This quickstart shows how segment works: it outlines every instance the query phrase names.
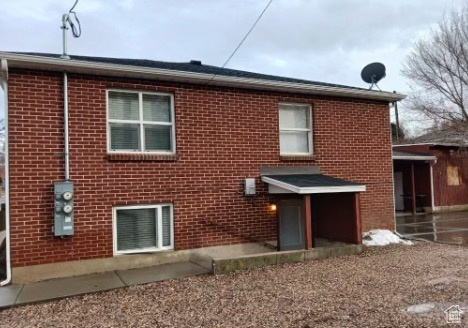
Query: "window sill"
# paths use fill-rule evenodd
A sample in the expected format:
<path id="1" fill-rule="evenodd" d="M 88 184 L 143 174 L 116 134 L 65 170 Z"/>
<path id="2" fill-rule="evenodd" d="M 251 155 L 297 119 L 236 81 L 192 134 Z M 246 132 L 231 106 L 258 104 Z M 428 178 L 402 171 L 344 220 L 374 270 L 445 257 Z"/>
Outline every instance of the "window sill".
<path id="1" fill-rule="evenodd" d="M 138 153 L 132 154 L 134 153 L 107 153 L 107 160 L 112 161 L 160 161 L 173 162 L 178 160 L 177 154 L 152 154 Z"/>
<path id="2" fill-rule="evenodd" d="M 115 251 L 114 256 L 134 255 L 145 254 L 159 253 L 166 252 L 173 252 L 174 248 L 172 246 L 171 247 L 155 248 L 141 249 L 122 251 L 116 252 Z"/>
<path id="3" fill-rule="evenodd" d="M 280 155 L 280 160 L 283 161 L 314 161 L 316 160 L 316 156 L 314 155 Z"/>

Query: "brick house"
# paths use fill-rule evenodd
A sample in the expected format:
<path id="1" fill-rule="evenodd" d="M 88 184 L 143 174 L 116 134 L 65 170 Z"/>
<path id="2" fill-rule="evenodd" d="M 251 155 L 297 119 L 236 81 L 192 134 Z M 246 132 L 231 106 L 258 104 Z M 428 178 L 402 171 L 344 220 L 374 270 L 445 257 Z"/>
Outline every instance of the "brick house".
<path id="1" fill-rule="evenodd" d="M 265 75 L 209 66 L 196 61 L 185 63 L 167 63 L 154 61 L 73 56 L 62 60 L 59 55 L 28 53 L 0 53 L 2 64 L 2 85 L 7 96 L 8 128 L 8 258 L 13 281 L 36 280 L 57 276 L 145 265 L 156 255 L 174 256 L 187 250 L 212 246 L 278 240 L 280 250 L 314 247 L 315 237 L 360 244 L 362 231 L 375 228 L 394 229 L 393 209 L 392 154 L 388 103 L 403 99 L 403 95 L 338 85 Z M 55 236 L 57 229 L 54 182 L 66 180 L 67 172 L 73 184 L 73 218 L 67 217 L 73 232 L 69 235 Z"/>

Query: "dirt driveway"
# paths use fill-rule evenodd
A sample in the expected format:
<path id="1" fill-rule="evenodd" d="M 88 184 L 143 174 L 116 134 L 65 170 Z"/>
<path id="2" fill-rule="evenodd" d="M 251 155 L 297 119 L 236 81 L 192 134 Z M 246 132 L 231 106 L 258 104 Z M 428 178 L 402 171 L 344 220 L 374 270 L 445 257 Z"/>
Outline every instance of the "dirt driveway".
<path id="1" fill-rule="evenodd" d="M 203 276 L 138 286 L 41 304 L 31 305 L 0 311 L 0 327 L 237 327 L 459 327 L 459 325 L 446 323 L 443 311 L 453 304 L 468 308 L 468 249 L 464 247 L 421 242 L 413 246 L 396 246 L 369 249 L 359 256 L 352 256 L 258 269 L 222 276 Z M 429 312 L 417 314 L 406 311 L 411 306 L 430 303 L 429 305 L 411 308 L 417 312 L 422 309 Z M 468 326 L 467 316 L 462 319 L 462 327 Z"/>
<path id="2" fill-rule="evenodd" d="M 448 212 L 446 213 L 440 213 L 421 215 L 396 217 L 396 230 L 404 236 L 411 238 L 416 238 L 443 243 L 468 246 L 468 212 Z"/>

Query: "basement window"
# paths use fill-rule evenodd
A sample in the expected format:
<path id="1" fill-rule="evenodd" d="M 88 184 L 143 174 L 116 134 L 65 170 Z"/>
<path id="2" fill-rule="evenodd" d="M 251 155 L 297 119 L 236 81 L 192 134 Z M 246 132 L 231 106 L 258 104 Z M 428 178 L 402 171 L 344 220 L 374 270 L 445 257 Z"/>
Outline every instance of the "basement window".
<path id="1" fill-rule="evenodd" d="M 115 207 L 113 211 L 114 247 L 114 254 L 121 254 L 151 252 L 165 250 L 173 250 L 173 211 L 171 203 L 162 205 L 135 206 L 119 207 Z"/>
<path id="2" fill-rule="evenodd" d="M 108 119 L 108 151 L 112 152 L 127 153 L 148 153 L 171 154 L 175 154 L 175 135 L 173 95 L 169 94 L 116 91 L 108 90 L 107 95 Z"/>
<path id="3" fill-rule="evenodd" d="M 305 156 L 312 155 L 312 131 L 311 106 L 306 104 L 296 104 L 282 103 L 279 107 L 279 124 L 280 146 L 280 155 L 295 156 Z"/>

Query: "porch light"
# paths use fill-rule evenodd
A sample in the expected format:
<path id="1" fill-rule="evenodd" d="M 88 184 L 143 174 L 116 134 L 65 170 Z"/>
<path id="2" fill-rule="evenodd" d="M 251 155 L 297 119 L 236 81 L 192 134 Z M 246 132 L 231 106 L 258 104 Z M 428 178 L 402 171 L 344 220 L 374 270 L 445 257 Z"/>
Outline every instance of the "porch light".
<path id="1" fill-rule="evenodd" d="M 277 209 L 277 205 L 272 203 L 268 205 L 268 209 L 271 211 L 276 211 Z"/>

